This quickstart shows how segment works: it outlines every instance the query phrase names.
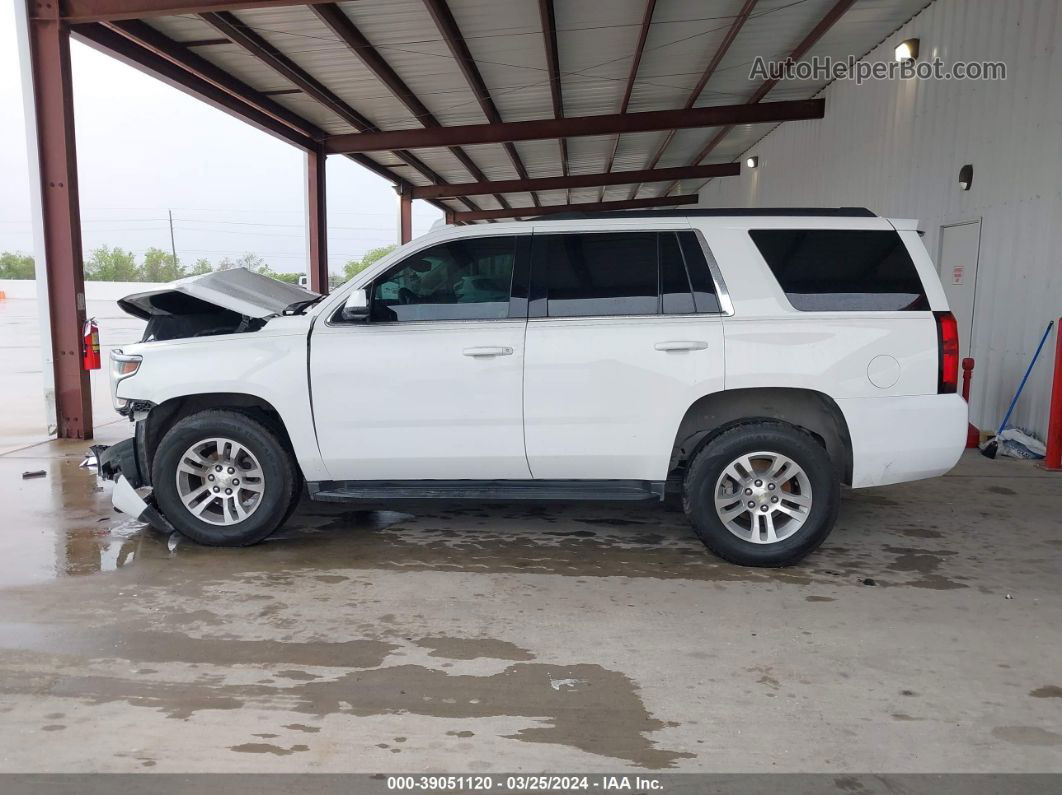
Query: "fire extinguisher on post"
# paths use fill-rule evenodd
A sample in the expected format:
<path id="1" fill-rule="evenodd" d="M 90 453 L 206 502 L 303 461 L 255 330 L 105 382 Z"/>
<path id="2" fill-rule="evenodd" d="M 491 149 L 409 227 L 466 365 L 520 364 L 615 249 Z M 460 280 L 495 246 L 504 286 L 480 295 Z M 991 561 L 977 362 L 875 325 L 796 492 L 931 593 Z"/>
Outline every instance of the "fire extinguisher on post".
<path id="1" fill-rule="evenodd" d="M 100 346 L 98 325 L 94 318 L 90 318 L 84 323 L 83 342 L 83 370 L 90 370 L 100 369 L 101 365 Z"/>

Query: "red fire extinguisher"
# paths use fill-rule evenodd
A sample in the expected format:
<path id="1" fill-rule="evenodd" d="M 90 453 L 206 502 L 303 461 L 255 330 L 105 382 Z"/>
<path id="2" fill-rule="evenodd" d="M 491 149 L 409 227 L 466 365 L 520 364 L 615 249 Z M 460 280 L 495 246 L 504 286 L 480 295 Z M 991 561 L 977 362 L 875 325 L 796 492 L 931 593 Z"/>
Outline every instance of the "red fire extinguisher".
<path id="1" fill-rule="evenodd" d="M 89 370 L 100 369 L 101 365 L 100 346 L 98 325 L 93 317 L 86 321 L 84 326 L 83 341 L 84 354 L 83 357 L 83 370 Z"/>

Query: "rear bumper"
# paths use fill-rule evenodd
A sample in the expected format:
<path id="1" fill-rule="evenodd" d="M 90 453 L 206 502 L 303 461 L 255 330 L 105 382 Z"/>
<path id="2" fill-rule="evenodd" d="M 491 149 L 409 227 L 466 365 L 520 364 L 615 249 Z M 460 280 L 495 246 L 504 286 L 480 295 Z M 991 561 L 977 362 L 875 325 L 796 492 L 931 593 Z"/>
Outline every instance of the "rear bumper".
<path id="1" fill-rule="evenodd" d="M 854 488 L 885 485 L 939 476 L 947 472 L 955 466 L 965 448 L 968 420 L 967 404 L 958 394 L 868 398 L 838 399 L 837 403 L 846 418 L 852 442 L 853 464 L 852 484 Z"/>

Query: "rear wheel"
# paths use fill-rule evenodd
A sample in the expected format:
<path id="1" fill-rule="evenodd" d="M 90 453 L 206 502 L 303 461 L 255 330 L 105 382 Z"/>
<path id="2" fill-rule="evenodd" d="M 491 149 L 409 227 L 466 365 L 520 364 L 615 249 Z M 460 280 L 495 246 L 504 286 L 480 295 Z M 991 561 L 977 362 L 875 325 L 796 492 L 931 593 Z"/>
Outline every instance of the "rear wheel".
<path id="1" fill-rule="evenodd" d="M 156 500 L 162 513 L 178 530 L 199 543 L 221 546 L 241 546 L 259 542 L 276 530 L 285 520 L 297 499 L 298 479 L 290 453 L 274 432 L 248 415 L 230 411 L 205 411 L 182 419 L 169 430 L 158 445 L 152 469 Z"/>
<path id="2" fill-rule="evenodd" d="M 831 531 L 838 513 L 840 485 L 826 450 L 810 435 L 790 425 L 776 422 L 756 422 L 734 428 L 713 439 L 695 457 L 687 472 L 683 493 L 685 510 L 698 536 L 714 553 L 733 563 L 754 566 L 786 566 L 797 562 L 818 547 Z"/>

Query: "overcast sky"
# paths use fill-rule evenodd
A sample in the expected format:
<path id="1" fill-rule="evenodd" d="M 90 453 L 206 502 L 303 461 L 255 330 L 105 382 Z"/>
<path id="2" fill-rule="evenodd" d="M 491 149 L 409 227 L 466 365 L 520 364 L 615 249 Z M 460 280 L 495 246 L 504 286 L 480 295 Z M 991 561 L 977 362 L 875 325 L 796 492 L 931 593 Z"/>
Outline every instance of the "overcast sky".
<path id="1" fill-rule="evenodd" d="M 302 152 L 136 70 L 73 41 L 72 56 L 83 240 L 86 254 L 98 245 L 119 246 L 140 255 L 149 247 L 170 248 L 167 211 L 173 209 L 177 254 L 185 263 L 204 257 L 214 263 L 226 256 L 233 258 L 249 251 L 263 256 L 276 271 L 305 270 L 306 263 Z M 15 36 L 13 3 L 0 1 L 0 251 L 32 251 L 21 77 Z M 389 183 L 342 157 L 328 159 L 329 261 L 333 271 L 373 247 L 396 241 L 397 199 Z M 424 202 L 414 201 L 414 236 L 426 232 L 442 213 Z"/>

